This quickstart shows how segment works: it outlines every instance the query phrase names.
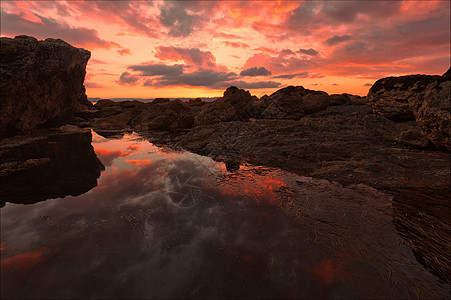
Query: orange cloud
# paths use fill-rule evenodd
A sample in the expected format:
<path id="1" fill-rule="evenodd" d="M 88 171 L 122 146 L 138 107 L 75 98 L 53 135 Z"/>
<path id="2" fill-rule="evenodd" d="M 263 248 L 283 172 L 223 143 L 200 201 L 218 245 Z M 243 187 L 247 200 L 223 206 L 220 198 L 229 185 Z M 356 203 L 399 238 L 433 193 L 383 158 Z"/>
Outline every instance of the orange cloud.
<path id="1" fill-rule="evenodd" d="M 120 150 L 110 150 L 98 148 L 99 149 L 95 149 L 95 152 L 98 157 L 102 163 L 105 167 L 113 165 L 112 164 L 113 160 L 119 157 L 125 157 L 131 155 L 131 153 L 123 152 Z"/>
<path id="2" fill-rule="evenodd" d="M 197 68 L 201 68 L 208 69 L 216 67 L 216 59 L 213 54 L 209 51 L 203 51 L 199 49 L 195 48 L 181 48 L 169 46 L 170 47 L 161 46 L 156 47 L 157 53 L 156 51 L 155 57 L 163 61 L 167 60 L 172 61 L 184 61 L 187 65 L 196 67 Z"/>
<path id="3" fill-rule="evenodd" d="M 125 161 L 129 163 L 137 166 L 150 165 L 152 163 L 150 159 L 131 160 L 127 159 Z"/>

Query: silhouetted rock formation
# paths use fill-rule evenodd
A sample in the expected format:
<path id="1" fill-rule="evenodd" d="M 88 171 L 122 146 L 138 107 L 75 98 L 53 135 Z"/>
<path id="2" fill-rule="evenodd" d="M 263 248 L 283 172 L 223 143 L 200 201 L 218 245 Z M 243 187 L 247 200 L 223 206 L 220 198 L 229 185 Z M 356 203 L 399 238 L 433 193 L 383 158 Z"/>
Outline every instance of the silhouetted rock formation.
<path id="1" fill-rule="evenodd" d="M 202 100 L 203 99 L 197 98 L 195 99 L 190 99 L 188 103 L 190 105 L 202 105 L 204 104 Z"/>
<path id="2" fill-rule="evenodd" d="M 450 71 L 448 70 L 443 76 L 433 75 L 413 75 L 397 77 L 389 77 L 378 80 L 370 89 L 367 98 L 368 104 L 373 108 L 373 112 L 397 122 L 416 120 L 425 135 L 438 147 L 451 151 L 451 144 L 449 135 L 451 128 L 451 105 L 450 94 L 451 86 Z"/>
<path id="3" fill-rule="evenodd" d="M 261 117 L 267 119 L 292 119 L 297 120 L 307 114 L 310 114 L 323 109 L 329 105 L 330 101 L 330 96 L 325 92 L 305 89 L 301 86 L 290 86 L 279 90 L 269 96 L 265 96 L 261 99 L 263 107 Z"/>
<path id="4" fill-rule="evenodd" d="M 18 36 L 13 39 L 4 37 L 0 39 L 1 47 L 0 51 L 1 97 L 0 133 L 5 136 L 49 125 L 56 125 L 61 124 L 76 111 L 91 108 L 92 104 L 87 100 L 83 84 L 86 65 L 90 57 L 90 52 L 83 49 L 76 48 L 59 39 L 48 39 L 41 41 L 29 36 Z"/>
<path id="5" fill-rule="evenodd" d="M 81 130 L 74 126 L 66 125 L 59 131 L 46 132 L 36 136 L 18 136 L 11 138 L 3 139 L 0 148 L 0 198 L 2 202 L 29 204 L 52 198 L 58 198 L 70 195 L 76 196 L 88 191 L 97 185 L 97 179 L 100 175 L 100 171 L 105 168 L 98 159 L 91 144 L 92 137 L 89 130 Z"/>
<path id="6" fill-rule="evenodd" d="M 197 116 L 195 120 L 196 125 L 214 124 L 214 123 L 238 120 L 245 120 L 249 119 L 249 110 L 253 101 L 258 101 L 257 97 L 253 96 L 247 91 L 232 86 L 227 89 L 222 97 L 206 105 L 202 111 Z"/>

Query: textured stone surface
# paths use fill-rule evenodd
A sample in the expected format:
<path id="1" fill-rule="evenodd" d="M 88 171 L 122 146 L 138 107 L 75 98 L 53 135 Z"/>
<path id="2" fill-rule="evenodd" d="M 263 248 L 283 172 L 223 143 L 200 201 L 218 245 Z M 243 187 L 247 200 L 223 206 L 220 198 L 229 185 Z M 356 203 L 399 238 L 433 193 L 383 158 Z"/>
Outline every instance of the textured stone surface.
<path id="1" fill-rule="evenodd" d="M 214 124 L 214 123 L 238 120 L 245 120 L 249 119 L 249 110 L 253 102 L 258 100 L 257 97 L 253 96 L 247 91 L 233 87 L 229 87 L 224 93 L 223 97 L 220 98 L 211 103 L 207 104 L 197 116 L 195 120 L 196 125 Z"/>
<path id="2" fill-rule="evenodd" d="M 267 119 L 292 119 L 297 120 L 307 114 L 310 114 L 325 108 L 330 104 L 330 96 L 325 92 L 305 89 L 301 86 L 290 86 L 279 90 L 269 96 L 263 97 L 261 98 L 263 107 L 261 117 Z"/>
<path id="3" fill-rule="evenodd" d="M 451 151 L 451 143 L 449 135 L 451 128 L 451 102 L 450 98 L 451 82 L 450 69 L 446 73 L 441 76 L 437 75 L 414 75 L 384 78 L 377 81 L 370 90 L 367 97 L 368 104 L 372 107 L 374 113 L 381 115 L 389 119 L 397 122 L 415 120 L 421 128 L 424 135 L 439 148 Z"/>
<path id="4" fill-rule="evenodd" d="M 0 71 L 1 81 L 0 85 L 1 99 L 0 131 L 2 135 L 9 135 L 20 132 L 32 130 L 39 127 L 64 123 L 75 111 L 87 109 L 93 106 L 87 99 L 83 85 L 86 65 L 90 56 L 90 51 L 73 47 L 64 41 L 57 39 L 47 39 L 43 41 L 39 41 L 32 37 L 24 36 L 18 36 L 13 39 L 4 37 L 0 39 L 1 44 L 0 57 Z"/>
<path id="5" fill-rule="evenodd" d="M 451 126 L 451 101 L 450 97 L 451 89 L 451 85 L 450 70 L 449 71 L 429 84 L 425 90 L 424 94 L 419 94 L 414 97 L 409 98 L 409 105 L 415 116 L 417 122 L 428 139 L 432 142 L 439 148 L 451 151 L 451 142 L 450 138 Z"/>
<path id="6" fill-rule="evenodd" d="M 376 81 L 369 91 L 367 98 L 368 105 L 372 107 L 374 112 L 396 122 L 415 120 L 415 117 L 409 105 L 409 99 L 417 97 L 423 97 L 427 87 L 431 83 L 435 82 L 441 76 L 419 75 L 409 75 L 407 76 L 382 78 Z"/>

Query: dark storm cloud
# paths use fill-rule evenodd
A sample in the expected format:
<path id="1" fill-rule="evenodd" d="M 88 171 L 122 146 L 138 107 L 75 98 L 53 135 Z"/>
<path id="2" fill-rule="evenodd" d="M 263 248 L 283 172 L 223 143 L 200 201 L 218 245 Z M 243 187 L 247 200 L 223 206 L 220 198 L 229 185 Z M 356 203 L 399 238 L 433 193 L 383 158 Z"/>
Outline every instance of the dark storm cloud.
<path id="1" fill-rule="evenodd" d="M 84 85 L 87 88 L 102 88 L 105 87 L 97 83 L 91 82 L 85 82 Z"/>
<path id="2" fill-rule="evenodd" d="M 311 56 L 315 56 L 319 53 L 317 51 L 311 48 L 309 49 L 301 49 L 298 51 L 299 53 Z"/>
<path id="3" fill-rule="evenodd" d="M 42 22 L 34 22 L 24 19 L 21 15 L 11 14 L 1 11 L 2 25 L 2 35 L 9 35 L 13 36 L 26 34 L 33 36 L 39 39 L 52 38 L 60 38 L 69 43 L 76 46 L 105 48 L 120 47 L 120 45 L 114 42 L 107 41 L 100 38 L 96 30 L 80 27 L 71 27 L 67 24 L 59 23 L 56 20 L 37 15 L 36 15 Z"/>
<path id="4" fill-rule="evenodd" d="M 184 48 L 169 46 L 168 47 L 162 46 L 156 47 L 156 51 L 155 57 L 161 60 L 167 60 L 176 61 L 183 60 L 186 64 L 190 66 L 194 66 L 200 68 L 216 68 L 215 58 L 213 54 L 209 51 L 203 51 L 197 48 Z"/>
<path id="5" fill-rule="evenodd" d="M 380 18 L 385 18 L 388 16 L 393 15 L 398 13 L 402 4 L 402 1 L 325 1 L 321 9 L 319 14 L 323 15 L 328 22 L 347 23 L 354 22 L 359 14 L 363 14 L 372 17 L 373 19 Z"/>
<path id="6" fill-rule="evenodd" d="M 118 81 L 118 83 L 122 85 L 131 84 L 135 84 L 139 79 L 139 77 L 133 75 L 128 72 L 123 72 L 125 73 L 122 73 Z"/>
<path id="7" fill-rule="evenodd" d="M 271 81 L 264 81 L 254 82 L 236 81 L 232 81 L 234 82 L 229 82 L 225 85 L 222 85 L 217 88 L 225 88 L 231 86 L 235 86 L 242 89 L 254 89 L 271 88 L 275 88 L 279 87 L 282 83 Z"/>
<path id="8" fill-rule="evenodd" d="M 171 66 L 169 66 L 162 64 L 145 64 L 141 65 L 132 65 L 127 68 L 134 71 L 138 71 L 140 76 L 159 76 L 159 75 L 171 77 L 175 77 L 180 75 L 184 72 L 183 71 L 184 66 L 180 64 Z"/>
<path id="9" fill-rule="evenodd" d="M 129 65 L 128 69 L 133 73 L 123 72 L 118 81 L 120 84 L 139 85 L 154 87 L 179 86 L 189 86 L 215 88 L 225 88 L 233 85 L 242 88 L 252 89 L 263 88 L 275 88 L 280 86 L 280 82 L 269 81 L 249 82 L 238 80 L 238 75 L 233 72 L 218 71 L 209 69 L 201 69 L 188 73 L 184 73 L 185 66 L 181 65 L 173 65 L 173 66 L 158 64 Z"/>
<path id="10" fill-rule="evenodd" d="M 197 27 L 198 22 L 200 17 L 196 15 L 188 13 L 184 8 L 184 2 L 166 2 L 161 8 L 160 12 L 159 19 L 162 25 L 169 29 L 168 34 L 175 37 L 185 37 L 190 35 Z"/>
<path id="11" fill-rule="evenodd" d="M 340 36 L 336 35 L 326 40 L 325 43 L 326 44 L 330 46 L 333 46 L 342 43 L 351 39 L 351 37 L 350 35 L 346 35 Z"/>
<path id="12" fill-rule="evenodd" d="M 271 75 L 272 73 L 264 67 L 256 68 L 258 67 L 253 67 L 242 71 L 240 74 L 242 76 L 262 76 Z"/>
<path id="13" fill-rule="evenodd" d="M 237 75 L 232 72 L 221 72 L 210 70 L 200 69 L 200 70 L 190 73 L 181 74 L 176 76 L 170 75 L 166 75 L 159 78 L 153 80 L 153 86 L 171 86 L 178 85 L 197 86 L 212 87 L 216 86 L 222 82 L 227 82 L 235 79 Z"/>
<path id="14" fill-rule="evenodd" d="M 309 77 L 310 73 L 308 72 L 300 72 L 302 73 L 290 74 L 284 74 L 276 76 L 271 77 L 273 78 L 278 79 L 284 79 L 301 78 L 305 78 Z"/>

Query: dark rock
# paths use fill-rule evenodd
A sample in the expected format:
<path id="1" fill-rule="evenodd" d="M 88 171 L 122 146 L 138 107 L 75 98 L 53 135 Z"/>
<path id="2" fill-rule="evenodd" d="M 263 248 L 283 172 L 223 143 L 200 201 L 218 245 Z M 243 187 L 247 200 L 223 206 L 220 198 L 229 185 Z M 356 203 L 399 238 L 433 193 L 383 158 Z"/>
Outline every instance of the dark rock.
<path id="1" fill-rule="evenodd" d="M 203 99 L 197 98 L 195 99 L 190 99 L 188 103 L 190 105 L 202 105 L 206 103 L 201 100 Z"/>
<path id="2" fill-rule="evenodd" d="M 301 86 L 290 86 L 279 90 L 269 96 L 262 98 L 262 104 L 264 108 L 261 113 L 261 117 L 267 119 L 290 119 L 297 120 L 307 114 L 310 114 L 323 109 L 329 105 L 330 101 L 329 95 L 325 92 L 305 89 Z"/>
<path id="3" fill-rule="evenodd" d="M 399 143 L 420 149 L 428 149 L 431 144 L 429 140 L 423 135 L 419 129 L 420 128 L 413 128 L 401 132 L 398 136 L 395 137 L 395 141 Z"/>
<path id="4" fill-rule="evenodd" d="M 340 105 L 366 105 L 366 97 L 363 97 L 355 95 L 344 93 L 340 94 L 334 94 L 330 95 L 330 101 L 329 105 L 331 106 Z"/>
<path id="5" fill-rule="evenodd" d="M 296 120 L 257 119 L 252 122 L 235 121 L 195 126 L 186 135 L 178 136 L 174 142 L 176 147 L 184 148 L 202 155 L 207 155 L 218 161 L 246 161 L 252 164 L 277 167 L 302 175 L 337 181 L 344 184 L 364 183 L 377 188 L 389 190 L 400 187 L 408 189 L 409 186 L 439 187 L 448 186 L 449 182 L 443 179 L 449 175 L 450 154 L 428 149 L 423 138 L 418 134 L 420 131 L 416 122 L 406 122 L 396 123 L 382 116 L 371 113 L 371 108 L 364 105 L 347 105 L 345 106 L 333 106 Z"/>
<path id="6" fill-rule="evenodd" d="M 150 103 L 155 104 L 169 103 L 170 101 L 170 99 L 166 98 L 156 98 Z"/>
<path id="7" fill-rule="evenodd" d="M 225 91 L 223 96 L 205 106 L 201 112 L 196 116 L 195 123 L 196 125 L 211 124 L 236 120 L 245 120 L 249 119 L 248 111 L 253 101 L 258 101 L 257 97 L 253 96 L 247 91 L 232 86 Z"/>
<path id="8" fill-rule="evenodd" d="M 31 136 L 20 136 L 3 139 L 0 148 L 0 177 L 1 181 L 0 190 L 0 199 L 4 202 L 27 204 L 34 203 L 48 199 L 64 197 L 68 195 L 76 196 L 86 192 L 97 185 L 97 179 L 104 168 L 98 159 L 91 144 L 91 134 L 89 130 L 81 130 L 75 126 L 65 125 L 58 131 Z"/>
<path id="9" fill-rule="evenodd" d="M 240 162 L 234 161 L 226 161 L 225 163 L 226 169 L 227 171 L 232 172 L 236 171 L 240 169 Z"/>
<path id="10" fill-rule="evenodd" d="M 368 105 L 372 107 L 374 112 L 396 122 L 415 120 L 415 117 L 409 105 L 409 99 L 418 97 L 422 98 L 428 85 L 438 80 L 441 76 L 419 75 L 407 75 L 409 76 L 394 77 L 390 77 L 379 79 L 370 89 L 367 98 Z"/>
<path id="11" fill-rule="evenodd" d="M 397 122 L 401 121 L 416 120 L 422 130 L 423 134 L 439 148 L 451 151 L 451 143 L 449 135 L 451 128 L 451 123 L 450 92 L 451 86 L 450 71 L 448 70 L 443 76 L 433 75 L 414 75 L 384 78 L 377 81 L 370 90 L 367 99 L 374 112 L 392 120 Z"/>
<path id="12" fill-rule="evenodd" d="M 100 109 L 96 111 L 92 114 L 92 118 L 103 118 L 118 114 L 122 113 L 124 111 L 122 107 L 115 105 L 113 106 L 105 106 Z"/>
<path id="13" fill-rule="evenodd" d="M 179 100 L 175 100 L 168 103 L 161 104 L 161 108 L 163 112 L 156 117 L 152 119 L 149 125 L 149 129 L 166 130 L 173 130 L 189 128 L 193 125 L 194 121 L 194 116 L 191 110 L 188 105 Z"/>
<path id="14" fill-rule="evenodd" d="M 185 103 L 179 100 L 174 100 L 172 101 L 148 105 L 145 110 L 135 117 L 131 122 L 132 127 L 140 131 L 152 130 L 170 130 L 185 129 L 191 127 L 194 122 L 194 115 L 189 106 Z"/>
<path id="15" fill-rule="evenodd" d="M 450 71 L 448 70 L 442 77 L 430 83 L 426 88 L 424 92 L 409 98 L 409 105 L 415 116 L 417 122 L 428 139 L 434 143 L 439 148 L 451 151 L 451 142 L 450 138 L 451 126 L 451 86 Z"/>
<path id="16" fill-rule="evenodd" d="M 133 116 L 132 112 L 130 111 L 124 111 L 126 112 L 121 112 L 107 116 L 107 117 L 100 118 L 96 118 L 92 119 L 90 123 L 91 125 L 94 129 L 105 130 L 110 130 L 108 129 L 115 130 L 126 129 L 131 121 Z"/>
<path id="17" fill-rule="evenodd" d="M 9 135 L 32 130 L 36 128 L 51 125 L 63 124 L 75 111 L 90 109 L 92 105 L 87 99 L 83 85 L 86 65 L 90 56 L 90 51 L 73 47 L 60 39 L 47 39 L 43 41 L 39 41 L 32 37 L 26 36 L 18 36 L 13 39 L 4 37 L 0 39 L 1 46 L 0 53 L 0 73 L 1 78 L 0 85 L 1 97 L 0 134 Z"/>
<path id="18" fill-rule="evenodd" d="M 106 107 L 115 106 L 117 105 L 117 102 L 113 101 L 109 99 L 99 99 L 94 106 L 97 109 L 101 109 Z"/>

